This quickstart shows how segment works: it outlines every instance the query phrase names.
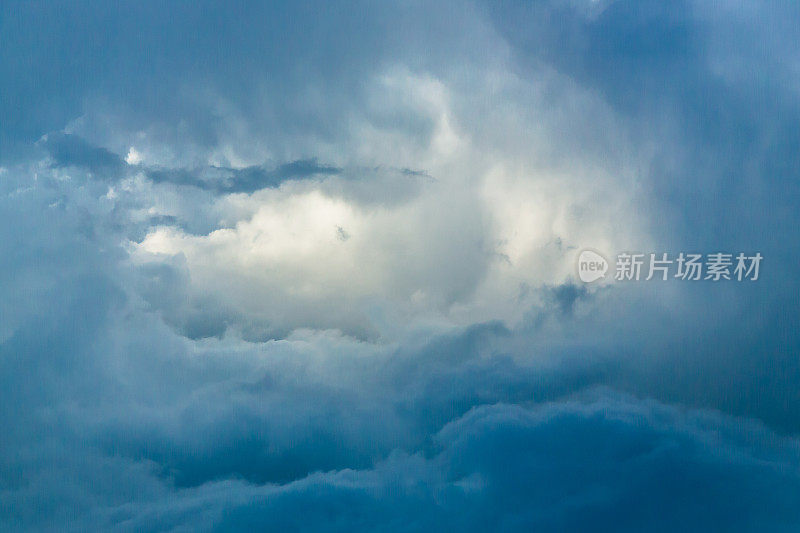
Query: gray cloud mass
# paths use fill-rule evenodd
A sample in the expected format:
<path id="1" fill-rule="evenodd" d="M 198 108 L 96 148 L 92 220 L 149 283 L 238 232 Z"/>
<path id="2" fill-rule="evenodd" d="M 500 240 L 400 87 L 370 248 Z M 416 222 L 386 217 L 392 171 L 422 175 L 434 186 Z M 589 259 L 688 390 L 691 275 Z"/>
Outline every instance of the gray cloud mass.
<path id="1" fill-rule="evenodd" d="M 0 319 L 0 529 L 11 531 L 797 531 L 800 526 L 800 303 L 798 296 L 798 120 L 798 7 L 794 2 L 610 0 L 539 0 L 531 2 L 278 3 L 4 2 L 0 10 Z M 652 282 L 587 285 L 575 279 L 575 255 L 586 246 L 605 252 L 761 252 L 765 257 L 759 282 Z"/>

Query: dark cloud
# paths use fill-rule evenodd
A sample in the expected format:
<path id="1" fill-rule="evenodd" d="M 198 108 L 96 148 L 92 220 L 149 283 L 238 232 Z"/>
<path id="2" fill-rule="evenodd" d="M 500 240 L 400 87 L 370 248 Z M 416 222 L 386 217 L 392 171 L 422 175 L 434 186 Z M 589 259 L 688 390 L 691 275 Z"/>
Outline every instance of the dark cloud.
<path id="1" fill-rule="evenodd" d="M 352 530 L 423 531 L 454 527 L 467 531 L 498 529 L 506 531 L 642 531 L 764 531 L 793 531 L 800 520 L 795 503 L 800 493 L 800 478 L 795 459 L 798 451 L 796 442 L 778 439 L 760 426 L 701 412 L 688 412 L 606 391 L 576 400 L 530 407 L 502 404 L 478 407 L 449 423 L 433 436 L 434 449 L 430 454 L 396 452 L 371 467 L 314 473 L 288 483 L 259 485 L 235 480 L 218 481 L 193 488 L 168 488 L 148 480 L 147 473 L 121 460 L 100 465 L 123 477 L 114 491 L 101 492 L 102 486 L 89 488 L 87 513 L 75 513 L 67 523 L 74 528 L 99 527 L 110 530 L 159 530 L 180 529 L 209 530 L 276 529 L 296 531 L 348 531 Z M 26 525 L 28 501 L 17 497 L 17 525 Z M 139 491 L 124 499 L 129 484 L 138 483 Z"/>
<path id="2" fill-rule="evenodd" d="M 331 166 L 319 164 L 316 159 L 304 159 L 283 164 L 271 169 L 260 166 L 253 166 L 240 169 L 213 167 L 191 171 L 184 169 L 146 169 L 146 175 L 156 183 L 171 183 L 192 186 L 221 193 L 248 193 L 267 188 L 276 188 L 286 181 L 293 180 L 309 179 L 318 176 L 329 176 L 341 174 L 342 169 Z"/>
<path id="3" fill-rule="evenodd" d="M 50 133 L 37 143 L 48 152 L 55 167 L 72 167 L 85 168 L 98 178 L 106 179 L 123 177 L 131 170 L 143 170 L 148 177 L 156 183 L 172 183 L 178 185 L 192 186 L 220 193 L 249 193 L 266 188 L 275 188 L 288 180 L 308 179 L 317 176 L 329 176 L 341 174 L 342 169 L 327 165 L 319 164 L 316 159 L 305 159 L 293 161 L 270 168 L 263 166 L 252 166 L 239 169 L 213 166 L 194 169 L 179 168 L 175 169 L 153 168 L 143 165 L 129 165 L 118 155 L 102 147 L 93 145 L 76 134 Z"/>
<path id="4" fill-rule="evenodd" d="M 0 7 L 0 163 L 0 281 L 0 524 L 8 530 L 295 530 L 794 531 L 798 530 L 800 395 L 797 206 L 798 199 L 797 4 L 782 2 L 753 6 L 694 2 L 556 0 L 498 4 L 257 6 L 244 3 L 77 5 L 5 2 Z M 752 285 L 637 286 L 593 292 L 574 283 L 523 288 L 542 298 L 517 328 L 496 321 L 459 328 L 424 322 L 384 343 L 360 341 L 334 331 L 305 331 L 295 323 L 263 326 L 197 290 L 181 253 L 155 264 L 131 265 L 130 245 L 155 225 L 181 225 L 204 236 L 224 225 L 211 197 L 317 182 L 320 190 L 374 210 L 412 199 L 433 177 L 421 170 L 361 167 L 334 158 L 351 117 L 369 116 L 381 127 L 428 144 L 436 128 L 401 106 L 386 110 L 382 99 L 368 109 L 365 83 L 395 64 L 458 82 L 460 69 L 497 64 L 500 51 L 510 51 L 512 75 L 533 79 L 550 68 L 609 107 L 630 143 L 620 153 L 648 153 L 634 183 L 648 197 L 654 243 L 667 251 L 761 251 L 765 256 L 762 280 Z M 565 109 L 552 133 L 555 159 L 605 153 L 613 135 Z M 279 164 L 236 168 L 222 157 L 211 167 L 209 152 L 255 136 Z M 462 276 L 459 294 L 468 292 L 481 272 L 470 255 L 443 266 L 431 286 Z M 121 157 L 133 139 L 143 139 L 166 164 L 129 166 Z M 108 199 L 110 183 L 142 172 L 158 192 L 117 192 L 116 204 Z M 316 326 L 348 305 L 319 309 L 304 303 L 302 326 Z M 446 226 L 448 243 L 481 248 L 457 222 Z M 354 243 L 353 229 L 335 224 L 329 231 L 337 247 Z M 392 322 L 377 305 L 368 309 L 369 320 Z M 76 168 L 88 171 L 96 180 L 71 179 Z M 157 193 L 161 211 L 146 202 Z M 39 165 L 37 149 L 50 155 Z"/>
<path id="5" fill-rule="evenodd" d="M 83 167 L 89 170 L 96 176 L 104 179 L 121 176 L 124 172 L 126 164 L 120 156 L 104 148 L 92 145 L 77 135 L 60 133 L 52 133 L 45 136 L 39 143 L 49 154 L 55 167 Z"/>

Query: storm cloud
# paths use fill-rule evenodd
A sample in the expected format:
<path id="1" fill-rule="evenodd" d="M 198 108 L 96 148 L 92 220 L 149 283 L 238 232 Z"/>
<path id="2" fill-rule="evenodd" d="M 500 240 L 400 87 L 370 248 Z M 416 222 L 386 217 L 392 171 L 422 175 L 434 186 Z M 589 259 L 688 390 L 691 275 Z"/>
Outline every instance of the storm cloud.
<path id="1" fill-rule="evenodd" d="M 76 4 L 4 2 L 0 10 L 0 422 L 0 525 L 9 530 L 152 530 L 425 531 L 445 529 L 523 531 L 795 531 L 798 527 L 800 398 L 798 240 L 798 8 L 794 3 L 541 0 L 533 2 L 478 2 L 255 5 L 247 2 Z M 758 282 L 655 282 L 582 284 L 575 275 L 575 258 L 584 247 L 604 252 L 761 252 L 765 259 Z"/>

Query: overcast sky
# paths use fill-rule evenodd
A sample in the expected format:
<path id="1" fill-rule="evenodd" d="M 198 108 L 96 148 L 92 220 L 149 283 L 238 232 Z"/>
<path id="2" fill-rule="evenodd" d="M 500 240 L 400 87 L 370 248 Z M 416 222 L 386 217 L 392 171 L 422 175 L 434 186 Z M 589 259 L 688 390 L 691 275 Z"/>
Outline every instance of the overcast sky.
<path id="1" fill-rule="evenodd" d="M 11 2 L 0 4 L 0 434 L 0 530 L 232 531 L 798 531 L 800 524 L 800 3 L 786 1 L 538 0 L 527 2 L 66 2 Z M 621 252 L 762 255 L 758 280 L 614 282 L 614 259 Z M 583 249 L 597 250 L 612 262 L 607 279 L 584 284 L 575 265 Z"/>

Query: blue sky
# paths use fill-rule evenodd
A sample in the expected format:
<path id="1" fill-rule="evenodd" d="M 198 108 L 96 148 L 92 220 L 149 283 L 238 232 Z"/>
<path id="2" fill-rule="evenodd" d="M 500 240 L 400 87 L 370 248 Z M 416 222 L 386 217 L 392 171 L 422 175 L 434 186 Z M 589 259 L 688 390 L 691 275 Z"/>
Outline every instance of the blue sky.
<path id="1" fill-rule="evenodd" d="M 800 525 L 800 303 L 798 290 L 800 171 L 800 8 L 795 2 L 710 1 L 540 0 L 528 2 L 253 3 L 249 2 L 4 2 L 0 8 L 0 341 L 0 523 L 4 530 L 46 530 L 525 531 L 796 531 Z M 577 253 L 586 247 L 604 252 L 760 252 L 764 257 L 758 281 L 582 283 L 575 272 Z"/>

